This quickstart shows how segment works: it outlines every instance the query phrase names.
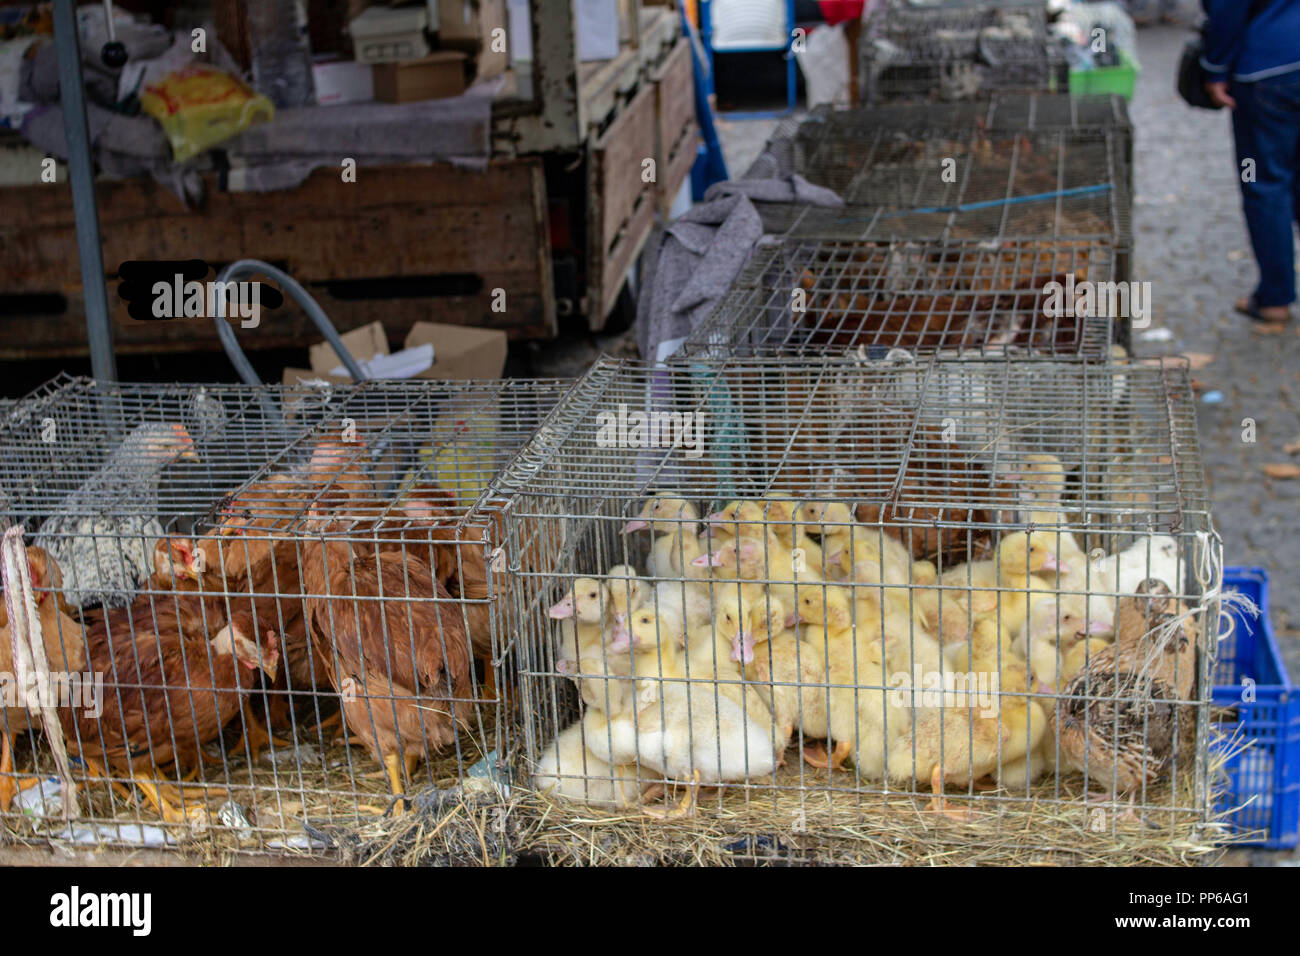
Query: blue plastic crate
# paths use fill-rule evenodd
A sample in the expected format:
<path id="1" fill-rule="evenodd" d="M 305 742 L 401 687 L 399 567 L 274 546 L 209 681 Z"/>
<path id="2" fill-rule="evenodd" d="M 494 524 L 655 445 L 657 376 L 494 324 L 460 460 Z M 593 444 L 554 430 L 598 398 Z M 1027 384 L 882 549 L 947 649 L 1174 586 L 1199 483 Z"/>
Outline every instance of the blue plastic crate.
<path id="1" fill-rule="evenodd" d="M 1252 599 L 1260 609 L 1258 618 L 1230 608 L 1236 630 L 1221 642 L 1214 680 L 1213 699 L 1216 705 L 1236 708 L 1237 721 L 1217 725 L 1228 738 L 1236 731 L 1247 746 L 1228 759 L 1225 769 L 1228 785 L 1218 804 L 1221 809 L 1240 808 L 1229 818 L 1238 832 L 1261 831 L 1263 836 L 1249 844 L 1272 849 L 1293 849 L 1300 840 L 1300 696 L 1291 682 L 1274 638 L 1269 617 L 1269 576 L 1263 568 L 1225 568 L 1225 590 L 1238 591 Z"/>

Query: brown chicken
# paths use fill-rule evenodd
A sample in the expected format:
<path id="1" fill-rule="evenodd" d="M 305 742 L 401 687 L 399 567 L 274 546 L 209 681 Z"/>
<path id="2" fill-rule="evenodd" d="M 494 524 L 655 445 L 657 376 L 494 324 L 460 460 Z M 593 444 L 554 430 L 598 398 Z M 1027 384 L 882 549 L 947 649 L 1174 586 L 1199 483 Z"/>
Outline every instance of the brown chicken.
<path id="1" fill-rule="evenodd" d="M 886 525 L 886 533 L 906 544 L 915 560 L 943 559 L 944 566 L 981 557 L 991 550 L 991 532 L 985 527 L 992 523 L 992 513 L 986 508 L 932 502 L 985 502 L 993 499 L 997 485 L 990 469 L 944 439 L 938 427 L 920 422 L 915 429 L 912 446 L 901 474 L 893 465 L 853 465 L 852 470 L 873 485 L 892 485 L 887 503 L 867 501 L 857 505 L 856 516 L 861 523 Z M 901 453 L 889 434 L 864 437 L 857 461 L 900 461 Z M 974 528 L 944 526 L 939 522 L 969 524 Z M 909 499 L 930 504 L 904 504 Z"/>
<path id="2" fill-rule="evenodd" d="M 186 538 L 159 539 L 154 550 L 155 573 L 151 579 L 155 603 L 172 603 L 187 631 L 212 633 L 237 611 L 252 617 L 257 632 L 272 629 L 280 638 L 283 663 L 265 701 L 270 725 L 280 727 L 293 723 L 289 712 L 296 698 L 323 692 L 329 687 L 327 671 L 311 649 L 303 614 L 297 558 L 291 542 L 274 542 L 278 547 L 262 549 L 253 565 L 240 560 L 244 538 L 228 544 L 213 538 L 197 544 Z M 288 745 L 272 737 L 250 710 L 244 713 L 245 743 L 253 762 L 267 744 Z M 182 594 L 195 600 L 173 600 L 168 594 Z M 230 573 L 229 566 L 241 567 L 240 573 Z"/>
<path id="3" fill-rule="evenodd" d="M 1138 586 L 1137 596 L 1120 598 L 1116 609 L 1116 643 L 1092 655 L 1087 666 L 1065 685 L 1056 711 L 1062 766 L 1082 773 L 1109 788 L 1108 798 L 1120 793 L 1133 794 L 1171 769 L 1175 757 L 1185 765 L 1193 758 L 1189 739 L 1196 729 L 1195 691 L 1198 630 L 1183 605 L 1173 597 L 1166 583 L 1150 578 Z"/>
<path id="4" fill-rule="evenodd" d="M 58 591 L 62 586 L 62 574 L 57 562 L 38 546 L 28 546 L 26 550 L 30 575 L 35 598 L 45 656 L 50 672 L 68 674 L 84 672 L 86 664 L 86 648 L 82 627 L 59 606 Z M 26 778 L 15 783 L 11 735 L 28 730 L 30 726 L 29 715 L 25 706 L 6 706 L 0 730 L 0 812 L 8 812 L 15 794 L 38 783 L 39 777 Z M 16 670 L 12 650 L 12 639 L 5 600 L 0 599 L 0 674 L 13 676 Z"/>
<path id="5" fill-rule="evenodd" d="M 419 759 L 453 746 L 461 724 L 471 717 L 471 651 L 463 620 L 448 591 L 437 582 L 430 564 L 408 549 L 367 551 L 329 534 L 341 531 L 347 524 L 315 513 L 307 527 L 322 536 L 303 545 L 304 600 L 309 631 L 316 651 L 324 661 L 333 686 L 341 695 L 345 723 L 385 767 L 394 797 L 405 792 L 401 764 L 410 778 Z"/>
<path id="6" fill-rule="evenodd" d="M 139 598 L 128 608 L 112 609 L 88 621 L 89 669 L 105 675 L 100 715 L 85 712 L 85 708 L 61 707 L 59 711 L 69 752 L 79 755 L 93 773 L 109 776 L 102 764 L 116 775 L 130 778 L 168 823 L 188 820 L 171 790 L 139 772 L 144 768 L 175 764 L 179 772 L 198 769 L 202 746 L 219 738 L 225 726 L 241 709 L 245 693 L 253 686 L 250 672 L 260 668 L 272 681 L 276 676 L 279 654 L 275 633 L 268 630 L 259 643 L 251 616 L 240 611 L 209 640 L 206 633 L 188 631 L 170 601 L 151 603 L 147 598 Z"/>

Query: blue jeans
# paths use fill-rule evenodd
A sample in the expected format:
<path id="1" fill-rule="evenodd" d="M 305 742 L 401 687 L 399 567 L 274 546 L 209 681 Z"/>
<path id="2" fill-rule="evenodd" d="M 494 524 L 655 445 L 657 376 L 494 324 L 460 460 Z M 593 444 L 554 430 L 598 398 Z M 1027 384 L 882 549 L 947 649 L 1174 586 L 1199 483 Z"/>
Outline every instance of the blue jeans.
<path id="1" fill-rule="evenodd" d="M 1242 182 L 1244 213 L 1261 277 L 1254 298 L 1259 307 L 1286 306 L 1296 301 L 1293 224 L 1300 219 L 1300 70 L 1253 82 L 1232 84 L 1231 93 L 1238 104 L 1233 116 L 1239 176 L 1245 159 L 1255 160 L 1255 182 Z"/>

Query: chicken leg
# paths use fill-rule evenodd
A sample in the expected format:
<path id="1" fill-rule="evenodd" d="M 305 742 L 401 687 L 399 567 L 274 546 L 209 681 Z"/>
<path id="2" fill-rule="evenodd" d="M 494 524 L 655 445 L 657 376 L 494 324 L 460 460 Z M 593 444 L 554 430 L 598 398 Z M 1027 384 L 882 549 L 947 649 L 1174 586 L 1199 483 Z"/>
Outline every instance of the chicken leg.
<path id="1" fill-rule="evenodd" d="M 243 733 L 229 753 L 248 751 L 250 765 L 255 764 L 262 749 L 269 744 L 274 747 L 288 748 L 291 743 L 273 737 L 253 713 L 248 701 L 243 701 L 242 708 Z"/>
<path id="2" fill-rule="evenodd" d="M 391 794 L 396 798 L 404 797 L 405 789 L 399 764 L 399 756 L 396 752 L 384 755 L 384 762 L 386 770 Z M 405 813 L 407 808 L 405 799 L 397 799 L 394 805 L 394 815 L 401 815 Z"/>
<path id="3" fill-rule="evenodd" d="M 9 812 L 12 802 L 18 792 L 11 775 L 14 769 L 9 733 L 5 731 L 0 731 L 0 814 Z"/>
<path id="4" fill-rule="evenodd" d="M 138 770 L 132 773 L 132 781 L 166 823 L 192 824 L 201 821 L 206 813 L 206 801 L 202 799 L 208 795 L 227 792 L 222 788 L 195 788 L 203 790 L 201 796 L 189 797 L 184 787 L 172 788 L 163 784 L 158 779 L 143 777 Z M 196 801 L 196 805 L 190 807 L 188 812 L 178 808 L 177 804 L 183 804 L 187 798 Z"/>

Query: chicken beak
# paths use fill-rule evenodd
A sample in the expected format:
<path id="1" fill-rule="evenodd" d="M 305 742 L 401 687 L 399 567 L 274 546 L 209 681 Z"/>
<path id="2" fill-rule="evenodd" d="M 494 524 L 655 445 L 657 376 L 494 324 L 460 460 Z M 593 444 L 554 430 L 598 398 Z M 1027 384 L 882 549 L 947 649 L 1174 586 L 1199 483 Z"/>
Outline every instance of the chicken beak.
<path id="1" fill-rule="evenodd" d="M 574 616 L 574 601 L 571 596 L 562 600 L 551 607 L 548 612 L 550 618 L 555 619 L 567 619 Z"/>
<path id="2" fill-rule="evenodd" d="M 263 654 L 261 658 L 261 668 L 269 680 L 275 682 L 278 673 L 279 651 L 273 651 L 268 654 Z"/>
<path id="3" fill-rule="evenodd" d="M 642 519 L 635 519 L 626 523 L 621 532 L 625 534 L 649 528 L 649 523 Z"/>

